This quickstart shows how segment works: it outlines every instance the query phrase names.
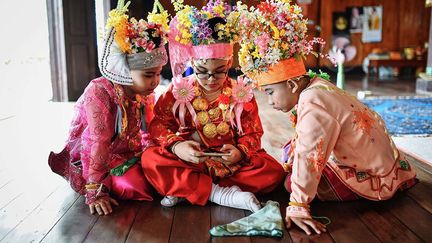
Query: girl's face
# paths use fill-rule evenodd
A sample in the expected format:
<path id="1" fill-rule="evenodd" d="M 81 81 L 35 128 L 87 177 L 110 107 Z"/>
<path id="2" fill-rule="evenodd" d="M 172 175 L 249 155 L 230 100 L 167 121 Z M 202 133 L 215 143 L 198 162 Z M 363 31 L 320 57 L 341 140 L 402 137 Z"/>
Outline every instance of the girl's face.
<path id="1" fill-rule="evenodd" d="M 263 87 L 265 92 L 268 97 L 268 103 L 274 107 L 272 108 L 283 112 L 289 112 L 298 102 L 300 92 L 298 83 L 295 81 L 286 81 L 278 83 L 267 85 Z"/>
<path id="2" fill-rule="evenodd" d="M 160 82 L 160 76 L 162 69 L 162 65 L 160 66 L 148 69 L 140 70 L 131 70 L 131 76 L 133 81 L 133 85 L 131 86 L 127 86 L 133 93 L 143 95 L 150 95 L 159 84 Z"/>
<path id="3" fill-rule="evenodd" d="M 197 80 L 201 87 L 208 91 L 214 91 L 218 90 L 222 88 L 227 76 L 228 71 L 231 66 L 232 62 L 232 58 L 228 60 L 220 59 L 213 59 L 197 60 L 193 61 L 193 67 Z"/>

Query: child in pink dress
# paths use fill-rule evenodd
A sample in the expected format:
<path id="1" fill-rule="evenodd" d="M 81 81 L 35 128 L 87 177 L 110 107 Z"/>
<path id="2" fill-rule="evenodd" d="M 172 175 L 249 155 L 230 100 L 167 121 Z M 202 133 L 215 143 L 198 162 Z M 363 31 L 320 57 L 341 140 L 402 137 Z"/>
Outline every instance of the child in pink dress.
<path id="1" fill-rule="evenodd" d="M 149 15 L 149 22 L 142 20 L 129 19 L 126 13 L 127 7 L 120 0 L 117 8 L 111 11 L 107 26 L 109 30 L 100 64 L 100 69 L 103 76 L 92 80 L 76 104 L 76 115 L 71 124 L 70 134 L 63 151 L 57 154 L 52 152 L 49 157 L 49 164 L 52 170 L 69 181 L 73 189 L 84 195 L 91 213 L 108 214 L 112 212 L 112 204 L 117 205 L 117 201 L 113 198 L 140 200 L 152 200 L 152 188 L 145 178 L 139 163 L 142 151 L 149 145 L 150 139 L 146 128 L 153 116 L 154 97 L 153 90 L 159 85 L 162 66 L 167 63 L 167 54 L 164 46 L 167 39 L 168 21 L 165 10 L 161 14 L 154 12 Z M 162 20 L 162 22 L 150 22 L 150 18 Z"/>
<path id="2" fill-rule="evenodd" d="M 403 153 L 397 149 L 388 133 L 382 118 L 355 98 L 328 81 L 328 75 L 311 72 L 307 73 L 301 57 L 311 53 L 313 43 L 324 43 L 318 39 L 306 41 L 307 21 L 302 17 L 300 8 L 286 1 L 268 0 L 259 4 L 256 10 L 248 11 L 254 31 L 247 32 L 242 42 L 240 61 L 242 68 L 266 93 L 273 108 L 290 114 L 291 120 L 295 126 L 295 137 L 285 146 L 284 167 L 290 173 L 285 182 L 286 189 L 291 193 L 286 213 L 287 228 L 291 226 L 291 221 L 311 235 L 311 227 L 317 234 L 326 230 L 324 225 L 312 219 L 309 209 L 309 204 L 316 196 L 321 200 L 344 201 L 365 198 L 371 200 L 385 200 L 390 198 L 400 189 L 410 188 L 416 182 L 414 170 Z"/>

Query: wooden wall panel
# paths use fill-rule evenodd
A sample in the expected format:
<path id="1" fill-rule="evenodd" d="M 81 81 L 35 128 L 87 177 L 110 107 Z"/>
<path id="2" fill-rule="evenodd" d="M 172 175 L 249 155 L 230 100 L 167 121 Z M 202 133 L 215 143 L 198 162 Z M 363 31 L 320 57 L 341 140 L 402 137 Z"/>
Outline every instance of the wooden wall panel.
<path id="1" fill-rule="evenodd" d="M 425 8 L 424 4 L 424 0 L 315 0 L 322 1 L 320 23 L 322 29 L 321 36 L 327 43 L 324 52 L 327 53 L 331 44 L 332 30 L 332 12 L 345 11 L 346 7 L 355 6 L 366 6 L 383 5 L 383 24 L 382 41 L 377 43 L 362 43 L 361 39 L 362 33 L 351 34 L 352 42 L 357 48 L 358 53 L 355 59 L 346 65 L 361 65 L 364 58 L 375 48 L 380 48 L 386 51 L 402 50 L 404 47 L 422 45 L 428 41 L 430 10 Z M 320 60 L 320 65 L 328 65 L 329 61 Z"/>
<path id="2" fill-rule="evenodd" d="M 428 38 L 428 29 L 429 17 L 429 9 L 425 9 L 425 5 L 424 1 L 400 0 L 399 15 L 400 19 L 399 23 L 399 43 L 401 47 L 408 46 L 414 46 L 423 45 Z"/>
<path id="3" fill-rule="evenodd" d="M 96 28 L 95 13 L 95 8 L 94 1 L 83 1 L 63 0 L 64 41 L 64 43 L 58 43 L 64 46 L 65 54 L 66 70 L 61 70 L 62 72 L 66 72 L 67 79 L 68 101 L 76 101 L 83 92 L 90 81 L 100 75 L 98 71 L 97 64 Z"/>

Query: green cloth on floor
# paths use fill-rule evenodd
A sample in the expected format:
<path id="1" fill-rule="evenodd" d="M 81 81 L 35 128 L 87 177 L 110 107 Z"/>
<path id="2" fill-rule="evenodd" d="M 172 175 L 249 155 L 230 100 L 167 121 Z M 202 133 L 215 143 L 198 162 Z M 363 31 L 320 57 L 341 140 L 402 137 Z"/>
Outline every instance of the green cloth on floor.
<path id="1" fill-rule="evenodd" d="M 116 167 L 110 170 L 110 174 L 112 175 L 119 176 L 123 176 L 127 171 L 130 168 L 138 161 L 141 159 L 138 157 L 134 157 L 128 160 Z"/>
<path id="2" fill-rule="evenodd" d="M 274 201 L 269 200 L 263 208 L 247 217 L 242 218 L 229 224 L 216 226 L 209 231 L 212 236 L 258 236 L 275 237 L 279 237 L 279 238 L 283 236 L 283 222 L 281 214 L 279 207 L 279 203 Z"/>

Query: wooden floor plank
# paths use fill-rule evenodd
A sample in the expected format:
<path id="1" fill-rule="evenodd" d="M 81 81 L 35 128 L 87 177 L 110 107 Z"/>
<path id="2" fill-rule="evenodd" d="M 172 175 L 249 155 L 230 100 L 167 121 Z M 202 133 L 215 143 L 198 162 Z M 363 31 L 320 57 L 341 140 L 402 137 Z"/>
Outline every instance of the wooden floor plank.
<path id="1" fill-rule="evenodd" d="M 210 234 L 207 232 L 210 228 L 210 205 L 202 206 L 197 206 L 184 203 L 176 206 L 175 209 L 174 220 L 172 229 L 171 233 L 170 242 L 181 243 L 190 243 L 195 242 L 199 243 L 204 242 L 210 242 Z"/>
<path id="2" fill-rule="evenodd" d="M 386 202 L 377 202 L 362 200 L 354 202 L 356 211 L 363 222 L 376 237 L 380 240 L 384 242 L 422 242 L 422 240 L 417 236 L 387 209 Z"/>
<path id="3" fill-rule="evenodd" d="M 11 173 L 6 170 L 5 170 L 1 172 L 0 173 L 0 189 L 12 181 L 14 176 L 13 173 Z"/>
<path id="4" fill-rule="evenodd" d="M 396 217 L 408 228 L 423 240 L 426 241 L 430 241 L 432 238 L 432 214 L 431 214 L 413 200 L 405 195 L 398 195 L 395 200 L 391 200 L 386 203 L 392 213 Z"/>
<path id="5" fill-rule="evenodd" d="M 430 213 L 432 213 L 432 174 L 429 173 L 428 168 L 432 173 L 432 169 L 427 167 L 423 165 L 419 165 L 419 163 L 415 163 L 417 175 L 418 180 L 419 178 L 419 183 L 417 183 L 414 187 L 407 190 L 407 195 L 417 202 L 418 203 L 426 210 Z"/>
<path id="6" fill-rule="evenodd" d="M 21 191 L 22 193 L 4 207 L 2 209 L 0 212 L 0 239 L 2 239 L 21 222 L 30 215 L 33 210 L 42 202 L 51 194 L 61 186 L 59 185 L 47 183 L 35 183 L 31 186 L 38 189 L 33 189 L 27 186 L 20 185 L 15 185 L 14 188 L 17 191 Z"/>
<path id="7" fill-rule="evenodd" d="M 332 237 L 336 242 L 347 242 L 354 243 L 358 242 L 365 243 L 363 242 L 372 243 L 376 243 L 380 242 L 375 236 L 358 217 L 358 216 L 355 212 L 354 206 L 352 202 L 320 202 L 313 205 L 314 209 L 318 212 L 320 212 L 319 216 L 324 216 L 329 218 L 331 222 L 327 227 L 328 231 Z"/>
<path id="8" fill-rule="evenodd" d="M 211 204 L 211 227 L 215 227 L 214 226 L 227 224 L 237 220 L 245 217 L 245 215 L 244 210 L 243 210 L 232 208 L 221 206 L 215 204 Z M 212 237 L 212 242 L 216 243 L 231 242 L 233 241 L 241 243 L 250 243 L 251 239 L 248 237 Z"/>
<path id="9" fill-rule="evenodd" d="M 169 241 L 170 237 L 171 229 L 174 217 L 175 208 L 170 208 L 162 207 L 158 201 L 161 199 L 150 202 L 143 202 L 138 213 L 136 218 L 133 224 L 127 239 L 125 243 L 139 243 L 144 242 L 161 243 L 165 243 Z"/>
<path id="10" fill-rule="evenodd" d="M 80 196 L 73 205 L 67 212 L 48 233 L 42 240 L 41 242 L 82 242 L 86 237 L 89 232 L 97 221 L 99 216 L 90 214 L 88 206 L 85 204 L 83 196 Z"/>
<path id="11" fill-rule="evenodd" d="M 142 202 L 136 201 L 119 201 L 120 206 L 114 207 L 112 214 L 104 216 L 100 216 L 99 219 L 92 228 L 83 242 L 91 243 L 106 242 L 125 242 L 136 216 Z"/>
<path id="12" fill-rule="evenodd" d="M 0 210 L 2 210 L 4 208 L 14 200 L 18 198 L 23 192 L 24 191 L 18 190 L 17 189 L 17 188 L 19 184 L 16 180 L 14 180 L 4 185 L 0 190 Z"/>
<path id="13" fill-rule="evenodd" d="M 15 227 L 1 242 L 39 242 L 55 224 L 66 212 L 78 198 L 79 194 L 76 193 L 67 185 L 60 188 L 51 195 L 22 222 Z"/>

